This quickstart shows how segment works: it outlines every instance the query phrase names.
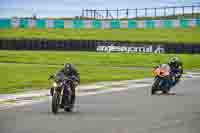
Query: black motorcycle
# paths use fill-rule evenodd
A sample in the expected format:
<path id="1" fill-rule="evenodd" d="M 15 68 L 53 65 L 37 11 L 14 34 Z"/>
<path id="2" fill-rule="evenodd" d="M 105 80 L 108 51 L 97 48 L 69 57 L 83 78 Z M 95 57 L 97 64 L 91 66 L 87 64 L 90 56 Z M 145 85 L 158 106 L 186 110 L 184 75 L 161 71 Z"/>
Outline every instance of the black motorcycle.
<path id="1" fill-rule="evenodd" d="M 73 107 L 70 103 L 71 99 L 72 93 L 70 85 L 71 84 L 73 83 L 72 79 L 68 78 L 62 73 L 58 73 L 55 75 L 51 75 L 49 78 L 49 80 L 53 80 L 53 86 L 50 90 L 50 91 L 52 98 L 52 103 L 51 108 L 52 106 L 52 111 L 55 115 L 57 113 L 59 108 L 61 108 L 65 110 L 67 112 L 71 112 L 71 111 Z"/>

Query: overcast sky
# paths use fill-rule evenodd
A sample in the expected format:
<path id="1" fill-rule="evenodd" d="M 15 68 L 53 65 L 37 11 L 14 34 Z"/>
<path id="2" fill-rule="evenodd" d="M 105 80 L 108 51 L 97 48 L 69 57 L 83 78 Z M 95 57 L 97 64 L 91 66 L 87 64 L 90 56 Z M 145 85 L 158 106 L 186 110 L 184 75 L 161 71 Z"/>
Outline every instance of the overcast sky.
<path id="1" fill-rule="evenodd" d="M 170 6 L 189 5 L 196 4 L 200 5 L 200 0 L 0 0 L 0 17 L 24 16 L 32 16 L 33 12 L 37 14 L 37 16 L 44 17 L 52 16 L 55 17 L 68 17 L 77 16 L 81 15 L 81 11 L 83 8 L 96 9 L 103 9 L 130 8 L 142 8 L 155 7 Z"/>

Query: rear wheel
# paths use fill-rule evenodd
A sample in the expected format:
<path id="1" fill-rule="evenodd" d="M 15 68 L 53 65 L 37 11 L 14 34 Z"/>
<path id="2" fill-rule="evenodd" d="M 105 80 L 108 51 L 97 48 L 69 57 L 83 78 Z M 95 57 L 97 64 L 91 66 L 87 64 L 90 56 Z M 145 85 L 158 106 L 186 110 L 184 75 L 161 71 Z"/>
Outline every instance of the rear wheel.
<path id="1" fill-rule="evenodd" d="M 162 91 L 164 95 L 165 94 L 169 94 L 169 92 L 167 91 Z"/>
<path id="2" fill-rule="evenodd" d="M 52 111 L 55 115 L 58 111 L 59 105 L 59 95 L 56 91 L 53 95 L 52 100 Z"/>
<path id="3" fill-rule="evenodd" d="M 170 89 L 168 88 L 167 88 L 161 92 L 163 92 L 163 94 L 169 94 Z"/>
<path id="4" fill-rule="evenodd" d="M 156 92 L 157 90 L 158 92 L 159 82 L 161 80 L 157 79 L 156 79 L 153 84 L 151 89 L 151 93 L 153 96 Z"/>
<path id="5" fill-rule="evenodd" d="M 72 112 L 72 108 L 70 107 L 66 107 L 68 108 L 64 108 L 65 112 Z"/>
<path id="6" fill-rule="evenodd" d="M 65 100 L 65 106 L 64 110 L 67 112 L 71 112 L 73 108 L 73 105 L 71 105 L 71 96 L 67 96 Z"/>

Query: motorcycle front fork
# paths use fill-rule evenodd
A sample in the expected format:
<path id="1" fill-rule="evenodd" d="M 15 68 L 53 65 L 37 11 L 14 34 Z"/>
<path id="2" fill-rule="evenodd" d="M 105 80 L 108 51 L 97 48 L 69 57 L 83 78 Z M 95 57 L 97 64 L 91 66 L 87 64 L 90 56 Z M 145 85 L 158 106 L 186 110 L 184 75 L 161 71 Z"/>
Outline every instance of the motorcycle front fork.
<path id="1" fill-rule="evenodd" d="M 65 104 L 69 104 L 69 103 L 71 100 L 72 91 L 71 91 L 70 87 L 65 87 L 67 88 L 63 88 L 61 94 L 62 99 L 63 97 L 63 103 Z M 66 89 L 68 90 L 65 90 Z M 66 95 L 66 93 L 67 93 L 67 94 Z M 61 101 L 61 103 L 62 103 L 62 102 Z"/>
<path id="2" fill-rule="evenodd" d="M 63 88 L 61 91 L 59 104 L 61 105 L 62 104 L 63 92 Z"/>

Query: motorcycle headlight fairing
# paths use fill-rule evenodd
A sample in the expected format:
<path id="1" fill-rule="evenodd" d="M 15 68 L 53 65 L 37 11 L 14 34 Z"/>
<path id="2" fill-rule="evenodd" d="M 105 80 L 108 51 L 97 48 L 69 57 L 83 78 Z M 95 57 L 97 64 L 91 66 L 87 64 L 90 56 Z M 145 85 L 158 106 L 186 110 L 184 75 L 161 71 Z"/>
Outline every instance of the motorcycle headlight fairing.
<path id="1" fill-rule="evenodd" d="M 57 87 L 58 86 L 56 82 L 54 82 L 53 85 L 55 87 Z"/>

